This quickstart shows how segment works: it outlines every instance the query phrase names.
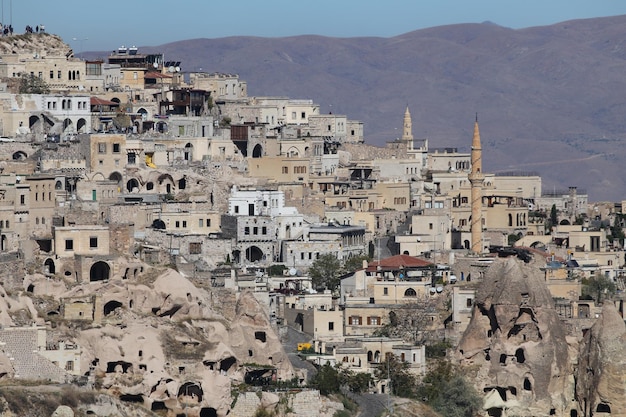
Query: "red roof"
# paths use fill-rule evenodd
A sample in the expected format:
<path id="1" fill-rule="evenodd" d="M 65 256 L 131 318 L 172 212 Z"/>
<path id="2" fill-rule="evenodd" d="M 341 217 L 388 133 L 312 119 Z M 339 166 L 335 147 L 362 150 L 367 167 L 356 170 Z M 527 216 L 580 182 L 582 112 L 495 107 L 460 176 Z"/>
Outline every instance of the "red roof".
<path id="1" fill-rule="evenodd" d="M 107 100 L 92 96 L 91 98 L 90 96 L 90 103 L 92 106 L 95 105 L 117 106 L 119 106 L 119 103 Z"/>
<path id="2" fill-rule="evenodd" d="M 373 271 L 377 270 L 379 265 L 384 270 L 398 270 L 402 268 L 408 269 L 413 268 L 422 268 L 429 267 L 433 265 L 432 263 L 422 259 L 417 258 L 412 256 L 401 254 L 380 260 L 380 262 L 371 262 L 368 266 L 367 271 Z"/>

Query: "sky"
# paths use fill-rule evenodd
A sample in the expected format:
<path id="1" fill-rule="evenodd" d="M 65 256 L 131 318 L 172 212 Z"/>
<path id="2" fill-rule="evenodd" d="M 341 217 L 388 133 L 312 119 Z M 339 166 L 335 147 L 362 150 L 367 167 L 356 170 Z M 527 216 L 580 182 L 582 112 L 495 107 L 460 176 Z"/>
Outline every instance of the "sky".
<path id="1" fill-rule="evenodd" d="M 481 23 L 487 21 L 514 29 L 552 24 L 568 20 L 626 14 L 626 1 L 622 0 L 387 0 L 383 1 L 353 0 L 317 0 L 313 1 L 283 0 L 233 0 L 229 1 L 193 0 L 1 0 L 0 22 L 13 25 L 14 33 L 23 33 L 27 24 L 33 27 L 44 25 L 47 32 L 57 34 L 78 53 L 84 51 L 112 51 L 121 46 L 156 46 L 181 40 L 235 36 L 279 37 L 311 34 L 334 37 L 391 37 L 422 28 L 461 23 Z"/>

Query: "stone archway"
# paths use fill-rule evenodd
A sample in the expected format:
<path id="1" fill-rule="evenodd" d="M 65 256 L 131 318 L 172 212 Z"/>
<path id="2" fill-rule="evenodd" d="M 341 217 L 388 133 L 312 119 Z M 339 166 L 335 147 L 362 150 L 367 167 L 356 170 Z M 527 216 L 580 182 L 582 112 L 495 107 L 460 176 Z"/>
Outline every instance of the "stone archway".
<path id="1" fill-rule="evenodd" d="M 263 153 L 263 149 L 261 145 L 259 144 L 258 144 L 254 146 L 252 153 L 252 157 L 254 158 L 258 158 L 262 157 Z"/>
<path id="2" fill-rule="evenodd" d="M 139 190 L 139 183 L 137 179 L 133 178 L 129 179 L 131 180 L 128 180 L 126 188 L 129 193 L 132 192 L 138 192 Z"/>
<path id="3" fill-rule="evenodd" d="M 48 274 L 55 274 L 55 264 L 52 258 L 47 258 L 44 263 L 44 271 Z"/>
<path id="4" fill-rule="evenodd" d="M 111 300 L 104 305 L 104 316 L 107 316 L 113 312 L 118 308 L 122 307 L 124 305 L 120 302 L 115 300 Z"/>
<path id="5" fill-rule="evenodd" d="M 13 153 L 12 158 L 13 160 L 20 161 L 27 159 L 27 155 L 25 152 L 20 150 Z"/>
<path id="6" fill-rule="evenodd" d="M 258 247 L 256 246 L 252 246 L 246 249 L 246 260 L 250 262 L 254 262 L 263 260 L 264 258 L 264 254 L 262 250 Z"/>
<path id="7" fill-rule="evenodd" d="M 107 262 L 102 261 L 98 261 L 91 266 L 90 273 L 90 282 L 100 281 L 104 281 L 110 279 L 110 267 Z"/>

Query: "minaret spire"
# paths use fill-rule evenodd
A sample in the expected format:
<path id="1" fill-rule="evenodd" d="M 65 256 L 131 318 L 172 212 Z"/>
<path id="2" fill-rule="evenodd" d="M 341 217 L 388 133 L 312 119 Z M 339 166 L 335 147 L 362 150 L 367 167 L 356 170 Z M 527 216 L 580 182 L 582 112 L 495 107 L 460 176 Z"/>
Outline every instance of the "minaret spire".
<path id="1" fill-rule="evenodd" d="M 411 150 L 413 147 L 413 142 L 414 140 L 412 132 L 412 121 L 411 116 L 408 105 L 407 105 L 404 116 L 403 127 L 403 132 L 401 140 L 405 143 L 408 150 Z"/>
<path id="2" fill-rule="evenodd" d="M 476 254 L 480 254 L 483 250 L 482 233 L 482 189 L 484 180 L 484 176 L 482 172 L 482 150 L 478 122 L 478 117 L 476 113 L 476 118 L 474 128 L 471 151 L 471 171 L 468 177 L 471 184 L 471 210 L 472 214 L 471 227 L 471 251 Z"/>

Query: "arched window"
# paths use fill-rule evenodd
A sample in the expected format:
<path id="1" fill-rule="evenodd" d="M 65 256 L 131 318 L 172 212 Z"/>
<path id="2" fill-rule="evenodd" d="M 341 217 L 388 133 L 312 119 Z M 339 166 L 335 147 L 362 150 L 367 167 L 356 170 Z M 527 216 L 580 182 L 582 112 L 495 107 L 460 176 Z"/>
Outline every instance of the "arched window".
<path id="1" fill-rule="evenodd" d="M 413 297 L 417 296 L 416 292 L 413 288 L 409 288 L 405 291 L 404 296 L 407 297 Z"/>

